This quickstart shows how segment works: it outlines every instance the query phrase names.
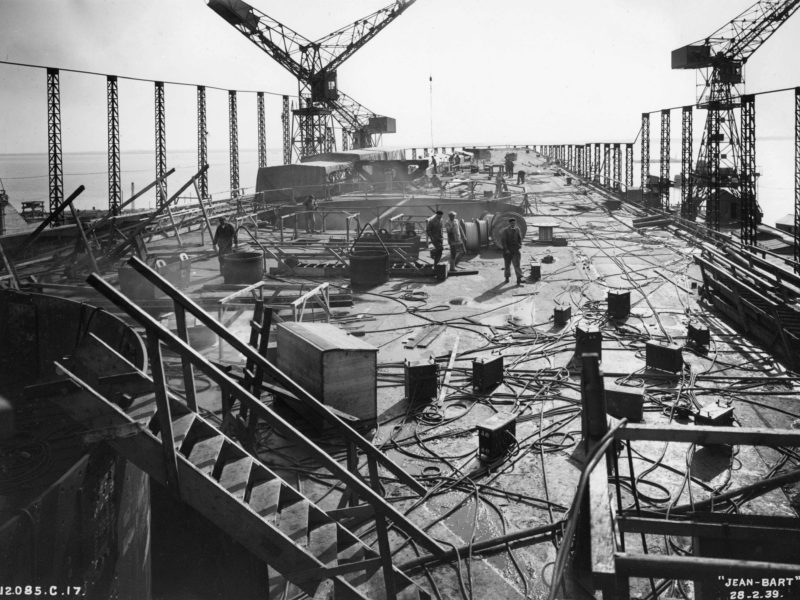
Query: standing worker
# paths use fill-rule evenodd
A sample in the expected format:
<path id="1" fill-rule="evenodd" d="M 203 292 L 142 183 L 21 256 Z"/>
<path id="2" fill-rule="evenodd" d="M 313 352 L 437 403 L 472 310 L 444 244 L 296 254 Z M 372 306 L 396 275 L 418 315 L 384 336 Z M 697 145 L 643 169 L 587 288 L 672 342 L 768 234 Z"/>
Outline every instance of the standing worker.
<path id="1" fill-rule="evenodd" d="M 525 180 L 526 174 L 524 170 L 519 170 L 517 173 L 517 184 L 524 184 Z"/>
<path id="2" fill-rule="evenodd" d="M 224 256 L 232 252 L 234 243 L 239 244 L 234 226 L 226 221 L 225 217 L 219 217 L 218 224 L 213 239 L 213 243 L 217 248 L 219 263 L 221 272 L 224 261 Z"/>
<path id="3" fill-rule="evenodd" d="M 434 216 L 429 220 L 426 228 L 426 232 L 429 240 L 433 246 L 433 250 L 431 252 L 431 256 L 434 262 L 434 266 L 436 266 L 441 258 L 443 251 L 443 245 L 442 222 L 443 211 L 437 210 Z"/>
<path id="4" fill-rule="evenodd" d="M 445 228 L 447 232 L 448 242 L 450 250 L 450 271 L 456 270 L 456 266 L 459 259 L 464 253 L 464 245 L 459 222 L 456 218 L 456 212 L 450 211 L 448 220 L 445 224 Z"/>
<path id="5" fill-rule="evenodd" d="M 306 232 L 315 233 L 316 225 L 316 211 L 318 207 L 315 197 L 310 193 L 305 200 L 304 205 L 306 212 Z"/>
<path id="6" fill-rule="evenodd" d="M 517 286 L 522 285 L 522 271 L 520 265 L 521 258 L 520 251 L 522 243 L 521 231 L 517 228 L 515 218 L 508 218 L 509 226 L 501 234 L 501 244 L 504 260 L 504 270 L 505 282 L 508 283 L 510 278 L 510 266 L 513 264 L 517 279 Z"/>
<path id="7" fill-rule="evenodd" d="M 505 155 L 505 164 L 506 174 L 510 176 L 514 175 L 513 174 L 514 164 L 510 153 Z"/>

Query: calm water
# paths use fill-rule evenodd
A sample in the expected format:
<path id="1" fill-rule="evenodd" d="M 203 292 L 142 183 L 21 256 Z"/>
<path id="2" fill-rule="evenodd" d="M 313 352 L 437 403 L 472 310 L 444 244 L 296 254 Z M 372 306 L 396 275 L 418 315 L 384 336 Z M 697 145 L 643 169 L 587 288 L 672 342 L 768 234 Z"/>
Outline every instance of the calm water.
<path id="1" fill-rule="evenodd" d="M 758 199 L 764 213 L 764 221 L 770 224 L 794 210 L 794 140 L 790 137 L 777 137 L 757 141 L 756 156 L 757 167 L 760 174 L 757 187 Z M 48 203 L 48 164 L 46 154 L 0 154 L 0 175 L 13 205 L 19 209 L 22 202 L 30 200 L 44 200 L 46 210 Z M 64 188 L 65 197 L 81 184 L 87 188 L 75 202 L 78 209 L 103 208 L 107 207 L 107 160 L 105 152 L 90 153 L 67 153 L 63 154 Z M 155 160 L 152 152 L 127 152 L 121 156 L 123 200 L 131 196 L 131 185 L 137 191 L 154 180 Z M 208 154 L 209 162 L 209 189 L 213 197 L 226 198 L 230 191 L 228 150 L 210 150 Z M 174 167 L 176 171 L 168 180 L 168 191 L 177 189 L 196 172 L 196 151 L 168 152 L 168 168 Z M 240 150 L 239 163 L 240 185 L 248 191 L 254 190 L 257 172 L 257 150 Z M 672 178 L 680 172 L 680 140 L 672 140 L 670 174 Z M 658 174 L 658 140 L 651 140 L 651 174 Z M 270 148 L 268 152 L 268 165 L 282 164 L 281 148 Z M 136 201 L 137 208 L 153 207 L 155 195 L 151 193 Z M 635 147 L 634 183 L 638 184 L 640 172 L 638 143 Z M 680 187 L 671 189 L 671 201 L 677 205 L 680 200 Z M 186 193 L 187 197 L 194 194 L 191 188 Z"/>
<path id="2" fill-rule="evenodd" d="M 64 197 L 68 196 L 81 184 L 87 189 L 76 199 L 75 206 L 80 209 L 106 209 L 108 202 L 107 156 L 105 152 L 86 153 L 63 153 Z M 0 154 L 0 177 L 10 198 L 10 203 L 19 209 L 24 201 L 45 200 L 45 211 L 48 206 L 48 162 L 46 154 Z M 121 154 L 122 186 L 123 200 L 132 196 L 132 189 L 136 192 L 155 180 L 155 160 L 153 152 L 130 152 Z M 227 150 L 208 151 L 209 172 L 209 190 L 214 198 L 228 197 L 230 186 L 229 158 Z M 168 152 L 167 167 L 177 169 L 168 179 L 168 193 L 174 193 L 197 171 L 195 150 Z M 240 150 L 239 161 L 239 183 L 248 193 L 255 188 L 258 165 L 257 150 Z M 137 208 L 153 207 L 155 203 L 155 196 L 153 191 L 139 198 L 135 203 Z M 267 164 L 274 165 L 282 163 L 281 149 L 268 149 Z M 185 192 L 186 197 L 195 195 L 192 187 Z"/>

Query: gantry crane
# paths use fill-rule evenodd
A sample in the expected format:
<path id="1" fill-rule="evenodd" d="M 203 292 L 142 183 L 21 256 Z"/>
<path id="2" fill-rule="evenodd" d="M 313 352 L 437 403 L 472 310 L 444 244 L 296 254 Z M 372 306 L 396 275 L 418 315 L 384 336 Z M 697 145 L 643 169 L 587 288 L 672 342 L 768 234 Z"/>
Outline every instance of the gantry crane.
<path id="1" fill-rule="evenodd" d="M 242 0 L 208 0 L 208 6 L 296 77 L 298 81 L 299 103 L 294 111 L 293 146 L 295 158 L 335 150 L 334 119 L 342 129 L 343 146 L 357 148 L 375 146 L 382 133 L 394 133 L 395 127 L 393 119 L 375 114 L 338 89 L 337 70 L 346 60 L 417 0 L 400 0 L 329 34 L 315 41 L 311 41 L 292 29 L 254 8 Z"/>
<path id="2" fill-rule="evenodd" d="M 698 206 L 704 199 L 706 203 L 706 223 L 710 228 L 718 230 L 720 225 L 720 197 L 723 190 L 738 200 L 741 215 L 730 215 L 739 219 L 742 244 L 754 244 L 761 213 L 755 196 L 755 127 L 754 96 L 743 95 L 744 79 L 743 66 L 752 55 L 800 6 L 800 0 L 761 0 L 752 5 L 705 39 L 672 51 L 672 69 L 700 69 L 703 80 L 696 106 L 707 110 L 706 122 L 696 167 L 689 175 L 689 192 L 682 209 L 682 215 L 693 220 Z M 741 111 L 741 137 L 737 126 L 736 111 Z"/>

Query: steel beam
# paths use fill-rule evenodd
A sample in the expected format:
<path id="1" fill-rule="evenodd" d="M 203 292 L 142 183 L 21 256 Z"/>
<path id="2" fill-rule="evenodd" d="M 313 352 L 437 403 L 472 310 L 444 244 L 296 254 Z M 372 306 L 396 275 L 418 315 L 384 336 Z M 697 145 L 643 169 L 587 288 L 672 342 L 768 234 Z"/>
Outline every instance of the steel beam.
<path id="1" fill-rule="evenodd" d="M 603 162 L 604 184 L 605 188 L 611 188 L 611 144 L 605 143 L 603 146 Z"/>
<path id="2" fill-rule="evenodd" d="M 626 171 L 625 180 L 626 191 L 633 187 L 633 164 L 634 160 L 633 151 L 633 143 L 628 143 L 630 144 L 626 144 L 625 171 Z"/>
<path id="3" fill-rule="evenodd" d="M 292 150 L 291 141 L 291 135 L 290 124 L 291 126 L 289 96 L 285 95 L 282 98 L 282 111 L 281 116 L 283 144 L 283 164 L 287 165 L 291 163 Z"/>
<path id="4" fill-rule="evenodd" d="M 795 271 L 800 273 L 800 86 L 795 89 L 795 103 L 794 107 L 795 117 L 795 145 L 794 168 L 794 196 L 795 200 L 794 209 L 794 249 Z"/>
<path id="5" fill-rule="evenodd" d="M 670 145 L 671 113 L 670 109 L 663 109 L 661 113 L 660 159 L 659 192 L 661 208 L 665 210 L 669 210 L 670 174 Z"/>
<path id="6" fill-rule="evenodd" d="M 230 177 L 230 190 L 231 198 L 235 198 L 240 195 L 239 170 L 238 127 L 237 94 L 235 90 L 229 90 L 228 94 L 229 122 L 229 155 Z"/>
<path id="7" fill-rule="evenodd" d="M 641 188 L 643 197 L 648 188 L 650 161 L 650 113 L 642 113 L 641 134 Z"/>
<path id="8" fill-rule="evenodd" d="M 59 70 L 48 68 L 47 73 L 48 132 L 49 211 L 51 215 L 63 202 L 63 168 L 61 130 L 60 76 Z M 52 225 L 55 226 L 63 222 L 63 217 L 52 221 Z"/>
<path id="9" fill-rule="evenodd" d="M 594 147 L 594 175 L 593 180 L 601 184 L 601 170 L 602 166 L 600 157 L 601 155 L 601 144 L 595 142 Z"/>
<path id="10" fill-rule="evenodd" d="M 155 142 L 156 158 L 155 171 L 156 179 L 162 179 L 161 184 L 157 187 L 156 202 L 156 207 L 159 208 L 167 201 L 167 182 L 163 178 L 167 170 L 166 143 L 166 126 L 165 97 L 164 82 L 154 82 L 155 102 Z"/>
<path id="11" fill-rule="evenodd" d="M 591 143 L 587 143 L 584 147 L 584 155 L 585 175 L 586 179 L 592 181 L 592 147 Z"/>
<path id="12" fill-rule="evenodd" d="M 120 146 L 118 91 L 118 81 L 116 76 L 107 76 L 107 131 L 108 153 L 107 157 L 108 163 L 108 189 L 109 209 L 113 215 L 118 215 L 122 201 Z"/>
<path id="13" fill-rule="evenodd" d="M 694 221 L 696 217 L 696 212 L 692 195 L 693 193 L 693 184 L 692 175 L 693 167 L 692 163 L 693 149 L 693 107 L 690 105 L 682 107 L 682 143 L 681 166 L 682 177 L 681 178 L 681 197 L 680 212 L 682 217 Z"/>
<path id="14" fill-rule="evenodd" d="M 198 171 L 208 163 L 207 150 L 207 139 L 208 135 L 206 111 L 206 90 L 205 86 L 197 86 L 197 167 Z M 203 171 L 202 175 L 197 179 L 198 190 L 202 200 L 209 198 L 208 185 L 208 176 L 207 171 Z"/>
<path id="15" fill-rule="evenodd" d="M 615 143 L 612 148 L 613 160 L 613 177 L 612 188 L 616 191 L 620 191 L 622 186 L 621 157 L 621 146 L 619 143 Z"/>
<path id="16" fill-rule="evenodd" d="M 257 92 L 257 112 L 258 134 L 258 164 L 259 168 L 268 166 L 267 165 L 266 126 L 264 92 Z"/>
<path id="17" fill-rule="evenodd" d="M 741 149 L 740 204 L 741 213 L 740 222 L 740 241 L 742 246 L 757 245 L 757 228 L 760 222 L 760 213 L 756 196 L 756 165 L 755 96 L 750 93 L 741 97 Z"/>
<path id="18" fill-rule="evenodd" d="M 706 124 L 706 143 L 708 178 L 707 187 L 706 214 L 706 226 L 713 230 L 719 230 L 720 226 L 720 144 L 722 137 L 720 123 L 720 101 L 709 102 Z"/>

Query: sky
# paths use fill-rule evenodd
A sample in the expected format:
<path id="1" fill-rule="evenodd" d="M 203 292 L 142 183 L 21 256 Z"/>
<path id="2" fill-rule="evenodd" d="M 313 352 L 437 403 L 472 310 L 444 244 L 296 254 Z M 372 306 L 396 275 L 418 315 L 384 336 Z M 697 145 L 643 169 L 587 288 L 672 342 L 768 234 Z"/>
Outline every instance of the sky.
<path id="1" fill-rule="evenodd" d="M 670 51 L 710 34 L 750 4 L 752 0 L 568 0 L 558 2 L 535 0 L 419 0 L 339 68 L 339 88 L 373 111 L 396 118 L 398 133 L 384 137 L 384 145 L 421 147 L 470 144 L 628 142 L 637 138 L 642 112 L 694 103 L 697 94 L 695 72 L 670 70 Z M 259 90 L 276 94 L 267 96 L 267 145 L 280 147 L 280 94 L 297 94 L 295 78 L 199 0 L 0 0 L 0 60 L 187 84 L 166 86 L 167 148 L 190 149 L 196 145 L 195 84 L 224 88 L 208 92 L 209 147 L 227 148 L 227 89 Z M 46 71 L 0 64 L 0 153 L 47 152 Z M 63 152 L 106 150 L 106 92 L 105 77 L 61 72 Z M 249 0 L 252 5 L 313 40 L 388 4 L 388 0 Z M 800 85 L 800 16 L 794 16 L 750 59 L 746 72 L 749 93 Z M 120 80 L 121 145 L 124 151 L 154 149 L 153 85 L 147 81 Z M 767 99 L 758 113 L 759 135 L 791 135 L 791 102 L 787 100 Z M 256 94 L 239 94 L 239 147 L 256 147 Z M 679 129 L 679 113 L 673 114 L 673 128 Z"/>

